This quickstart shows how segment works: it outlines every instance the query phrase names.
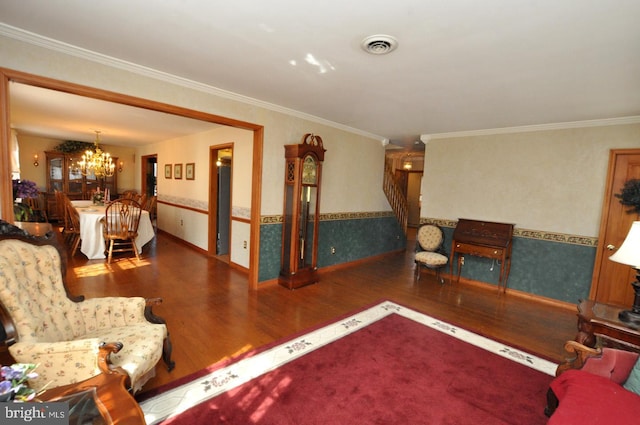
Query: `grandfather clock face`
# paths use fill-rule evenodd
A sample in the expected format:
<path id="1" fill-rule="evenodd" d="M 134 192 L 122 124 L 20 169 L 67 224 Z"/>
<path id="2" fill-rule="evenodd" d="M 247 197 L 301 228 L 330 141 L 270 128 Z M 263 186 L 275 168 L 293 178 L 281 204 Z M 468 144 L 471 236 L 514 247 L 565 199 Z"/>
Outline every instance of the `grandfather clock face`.
<path id="1" fill-rule="evenodd" d="M 317 185 L 317 163 L 315 159 L 312 155 L 308 155 L 303 159 L 302 170 L 302 184 L 309 185 Z"/>

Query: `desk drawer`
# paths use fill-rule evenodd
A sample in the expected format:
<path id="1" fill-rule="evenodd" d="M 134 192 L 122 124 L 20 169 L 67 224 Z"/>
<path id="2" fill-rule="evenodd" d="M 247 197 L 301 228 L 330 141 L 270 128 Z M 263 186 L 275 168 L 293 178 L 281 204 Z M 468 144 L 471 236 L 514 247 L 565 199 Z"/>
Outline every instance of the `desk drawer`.
<path id="1" fill-rule="evenodd" d="M 456 243 L 455 248 L 455 252 L 459 254 L 469 254 L 475 256 L 500 259 L 503 257 L 503 253 L 504 249 L 500 248 L 482 246 L 470 244 L 462 243 Z"/>

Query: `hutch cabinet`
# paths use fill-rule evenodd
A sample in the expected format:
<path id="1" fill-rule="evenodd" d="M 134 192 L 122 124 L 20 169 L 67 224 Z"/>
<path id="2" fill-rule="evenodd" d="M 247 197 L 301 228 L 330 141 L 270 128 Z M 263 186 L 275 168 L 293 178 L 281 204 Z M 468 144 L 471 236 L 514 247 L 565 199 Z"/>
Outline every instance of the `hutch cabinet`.
<path id="1" fill-rule="evenodd" d="M 50 151 L 46 151 L 46 158 L 47 175 L 46 182 L 46 200 L 47 214 L 50 219 L 61 219 L 58 213 L 58 209 L 54 191 L 59 191 L 65 193 L 71 200 L 84 199 L 90 199 L 91 192 L 99 188 L 101 189 L 108 188 L 112 194 L 117 194 L 117 171 L 111 177 L 99 178 L 92 174 L 83 176 L 74 164 L 81 159 L 82 152 L 74 153 L 69 153 Z M 113 158 L 113 162 L 116 163 L 118 158 Z"/>
<path id="2" fill-rule="evenodd" d="M 305 134 L 302 139 L 302 143 L 295 145 L 285 145 L 285 160 L 284 205 L 281 268 L 279 279 L 279 283 L 289 289 L 294 289 L 317 282 L 317 255 L 319 226 L 321 169 L 325 151 L 320 137 L 312 134 Z"/>

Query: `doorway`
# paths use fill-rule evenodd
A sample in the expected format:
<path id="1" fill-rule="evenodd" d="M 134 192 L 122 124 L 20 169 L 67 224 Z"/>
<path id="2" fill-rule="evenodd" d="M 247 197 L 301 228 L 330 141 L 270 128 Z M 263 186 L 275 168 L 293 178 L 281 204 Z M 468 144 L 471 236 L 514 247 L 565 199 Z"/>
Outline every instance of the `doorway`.
<path id="1" fill-rule="evenodd" d="M 232 198 L 233 154 L 233 144 L 226 144 L 212 147 L 210 151 L 210 199 L 209 224 L 213 232 L 210 232 L 209 251 L 217 258 L 228 263 L 230 262 L 231 248 L 231 220 Z"/>
<path id="2" fill-rule="evenodd" d="M 260 125 L 158 102 L 63 81 L 12 70 L 0 67 L 0 108 L 3 112 L 0 118 L 0 148 L 5 152 L 9 152 L 9 134 L 10 99 L 9 86 L 10 82 L 21 83 L 95 99 L 151 110 L 237 128 L 253 131 L 251 181 L 252 194 L 251 199 L 251 210 L 249 242 L 249 289 L 258 290 L 259 271 L 260 231 L 260 217 L 261 205 L 264 132 L 264 127 Z M 10 222 L 13 222 L 13 213 L 11 175 L 11 168 L 8 161 L 0 162 L 0 217 Z"/>
<path id="3" fill-rule="evenodd" d="M 142 174 L 141 179 L 141 186 L 142 194 L 146 194 L 148 198 L 153 196 L 157 196 L 157 153 L 152 155 L 146 155 L 141 157 L 142 162 L 141 171 Z"/>
<path id="4" fill-rule="evenodd" d="M 619 305 L 627 307 L 633 304 L 634 292 L 630 283 L 635 280 L 635 270 L 628 266 L 611 261 L 609 257 L 621 246 L 630 228 L 633 221 L 638 220 L 638 214 L 628 212 L 629 207 L 622 205 L 615 194 L 619 193 L 627 181 L 633 179 L 640 179 L 640 149 L 610 150 L 609 166 L 604 199 L 592 284 L 589 298 L 602 303 Z"/>

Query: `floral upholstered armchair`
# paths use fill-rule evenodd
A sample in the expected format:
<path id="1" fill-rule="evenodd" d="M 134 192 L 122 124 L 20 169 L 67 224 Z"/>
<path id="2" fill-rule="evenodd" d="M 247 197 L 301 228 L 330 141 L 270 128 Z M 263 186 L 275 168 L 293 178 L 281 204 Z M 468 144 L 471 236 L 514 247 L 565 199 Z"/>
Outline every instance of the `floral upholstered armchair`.
<path id="1" fill-rule="evenodd" d="M 151 305 L 161 300 L 149 301 L 139 297 L 106 297 L 85 300 L 81 297 L 70 297 L 65 284 L 66 266 L 66 251 L 59 245 L 57 235 L 52 232 L 41 238 L 29 236 L 14 226 L 0 220 L 0 319 L 4 328 L 5 343 L 16 362 L 38 364 L 38 378 L 30 383 L 37 389 L 46 386 L 50 388 L 79 382 L 102 373 L 127 373 L 132 392 L 138 391 L 146 381 L 155 375 L 155 366 L 162 356 L 170 371 L 175 366 L 171 358 L 171 346 L 166 325 L 162 319 L 152 313 Z"/>
<path id="2" fill-rule="evenodd" d="M 415 263 L 415 272 L 414 279 L 419 280 L 421 272 L 421 266 L 435 270 L 437 279 L 444 284 L 444 280 L 440 275 L 440 269 L 447 265 L 448 258 L 444 249 L 444 234 L 442 230 L 439 226 L 431 224 L 424 224 L 418 228 L 416 236 L 416 251 L 414 259 Z"/>

